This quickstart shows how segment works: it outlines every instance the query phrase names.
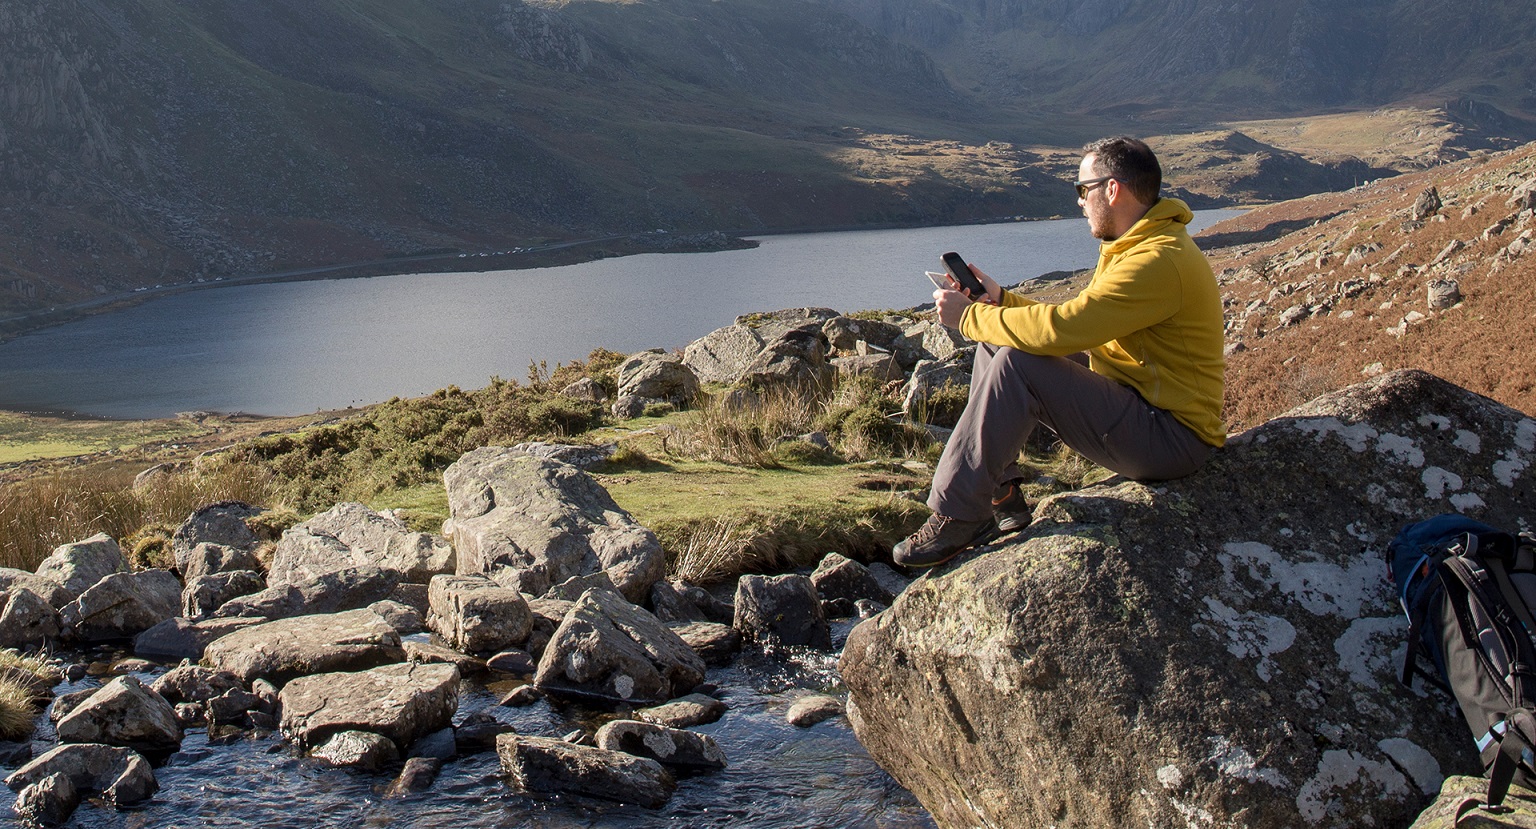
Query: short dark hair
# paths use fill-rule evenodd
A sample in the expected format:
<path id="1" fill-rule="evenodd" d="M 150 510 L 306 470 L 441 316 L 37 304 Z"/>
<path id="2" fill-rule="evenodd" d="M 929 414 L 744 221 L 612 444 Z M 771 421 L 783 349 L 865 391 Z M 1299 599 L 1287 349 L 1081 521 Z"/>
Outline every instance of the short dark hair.
<path id="1" fill-rule="evenodd" d="M 1155 155 L 1145 142 L 1129 136 L 1118 136 L 1102 139 L 1088 144 L 1083 149 L 1084 156 L 1091 155 L 1095 157 L 1094 168 L 1099 174 L 1110 176 L 1124 185 L 1139 202 L 1150 205 L 1158 201 L 1162 180 L 1161 167 Z"/>

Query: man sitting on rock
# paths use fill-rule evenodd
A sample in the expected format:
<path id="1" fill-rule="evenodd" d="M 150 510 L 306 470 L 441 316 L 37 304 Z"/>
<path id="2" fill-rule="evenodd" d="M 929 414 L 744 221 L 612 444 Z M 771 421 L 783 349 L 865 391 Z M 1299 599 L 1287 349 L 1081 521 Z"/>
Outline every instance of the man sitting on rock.
<path id="1" fill-rule="evenodd" d="M 934 513 L 916 533 L 894 546 L 894 561 L 910 567 L 931 567 L 1028 523 L 1029 510 L 1019 489 L 1018 455 L 1037 422 L 1046 425 L 1066 444 L 1100 465 L 1137 480 L 1166 480 L 1193 473 L 1226 438 L 1221 416 L 1224 377 L 1222 304 L 1212 270 L 1186 231 L 1193 214 L 1182 200 L 1159 197 L 1162 171 L 1154 153 L 1142 140 L 1116 136 L 1086 146 L 1075 190 L 1092 234 L 1101 241 L 1098 265 L 1086 289 L 1062 304 L 1039 303 L 1002 290 L 990 276 L 972 267 L 988 294 L 975 301 L 959 290 L 938 289 L 934 294 L 940 321 L 978 342 L 968 403 L 939 461 L 928 503 Z"/>

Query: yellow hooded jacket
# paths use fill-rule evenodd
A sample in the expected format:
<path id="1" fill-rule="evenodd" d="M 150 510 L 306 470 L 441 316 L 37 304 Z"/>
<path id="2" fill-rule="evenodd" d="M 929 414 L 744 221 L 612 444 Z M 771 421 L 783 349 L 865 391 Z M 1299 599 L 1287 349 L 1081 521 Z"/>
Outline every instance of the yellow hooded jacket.
<path id="1" fill-rule="evenodd" d="M 1061 304 L 1039 303 L 1004 290 L 1000 306 L 973 303 L 963 314 L 960 330 L 967 338 L 1039 355 L 1064 356 L 1087 350 L 1092 371 L 1134 388 L 1148 403 L 1169 412 L 1211 446 L 1223 446 L 1226 437 L 1221 415 L 1224 386 L 1222 301 L 1210 265 L 1186 231 L 1193 214 L 1182 200 L 1163 197 L 1121 238 L 1101 244 L 1097 268 L 1088 286 L 1074 298 Z"/>

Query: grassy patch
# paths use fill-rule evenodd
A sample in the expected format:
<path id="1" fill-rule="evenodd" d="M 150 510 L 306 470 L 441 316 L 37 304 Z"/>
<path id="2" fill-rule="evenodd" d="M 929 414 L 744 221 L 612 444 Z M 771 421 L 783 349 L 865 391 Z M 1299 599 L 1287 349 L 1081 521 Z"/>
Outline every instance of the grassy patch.
<path id="1" fill-rule="evenodd" d="M 173 442 L 207 434 L 212 431 L 212 427 L 187 419 L 132 421 L 93 420 L 35 416 L 0 411 L 0 465 L 37 460 L 78 456 L 139 447 L 154 443 Z"/>

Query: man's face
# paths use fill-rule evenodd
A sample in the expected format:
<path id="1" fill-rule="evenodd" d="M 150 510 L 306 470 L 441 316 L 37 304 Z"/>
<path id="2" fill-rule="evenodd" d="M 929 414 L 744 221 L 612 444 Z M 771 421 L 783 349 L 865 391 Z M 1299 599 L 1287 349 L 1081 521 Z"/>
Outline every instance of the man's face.
<path id="1" fill-rule="evenodd" d="M 1091 236 L 1104 241 L 1112 241 L 1117 238 L 1111 219 L 1107 193 L 1109 182 L 1101 182 L 1090 186 L 1087 193 L 1078 199 L 1078 203 L 1089 223 Z M 1090 154 L 1084 157 L 1081 162 L 1077 181 L 1088 181 L 1102 177 L 1105 174 L 1096 170 L 1094 155 Z"/>

